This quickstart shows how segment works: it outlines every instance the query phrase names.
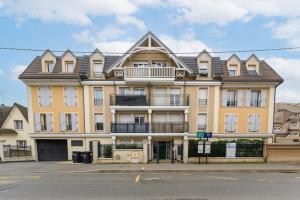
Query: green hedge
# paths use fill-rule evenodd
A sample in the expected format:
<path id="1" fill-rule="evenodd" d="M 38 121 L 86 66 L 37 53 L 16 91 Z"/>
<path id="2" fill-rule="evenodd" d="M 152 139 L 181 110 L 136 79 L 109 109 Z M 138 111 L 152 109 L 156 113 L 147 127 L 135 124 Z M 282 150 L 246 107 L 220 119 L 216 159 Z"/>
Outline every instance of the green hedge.
<path id="1" fill-rule="evenodd" d="M 235 140 L 231 140 L 233 141 L 226 140 L 212 141 L 211 144 L 211 154 L 209 154 L 209 157 L 226 157 L 226 144 L 229 143 L 236 142 L 236 157 L 262 157 L 263 155 L 263 141 L 261 140 L 240 139 L 239 139 Z M 198 157 L 197 148 L 197 140 L 189 140 L 189 147 L 188 156 L 191 157 Z"/>

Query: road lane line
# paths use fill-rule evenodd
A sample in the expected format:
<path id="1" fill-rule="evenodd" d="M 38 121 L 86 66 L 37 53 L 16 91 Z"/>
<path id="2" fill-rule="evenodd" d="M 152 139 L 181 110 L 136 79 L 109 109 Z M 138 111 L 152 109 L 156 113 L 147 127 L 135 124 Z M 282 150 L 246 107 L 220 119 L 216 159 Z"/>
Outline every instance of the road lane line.
<path id="1" fill-rule="evenodd" d="M 225 177 L 213 176 L 207 176 L 205 177 L 218 179 L 229 180 L 238 180 L 238 178 Z"/>
<path id="2" fill-rule="evenodd" d="M 140 179 L 140 175 L 137 175 L 136 180 L 135 178 L 135 183 L 138 183 Z"/>
<path id="3" fill-rule="evenodd" d="M 160 178 L 148 178 L 143 180 L 147 181 L 156 180 L 160 180 Z"/>

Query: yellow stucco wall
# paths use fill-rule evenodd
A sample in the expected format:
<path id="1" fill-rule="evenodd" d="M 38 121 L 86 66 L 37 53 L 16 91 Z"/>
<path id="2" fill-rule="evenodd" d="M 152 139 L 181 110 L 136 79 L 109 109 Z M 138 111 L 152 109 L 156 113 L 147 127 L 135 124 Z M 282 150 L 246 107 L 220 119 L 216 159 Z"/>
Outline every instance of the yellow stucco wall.
<path id="1" fill-rule="evenodd" d="M 83 133 L 84 131 L 84 125 L 83 106 L 83 88 L 79 86 L 77 86 L 77 106 L 72 107 L 68 106 L 65 106 L 64 101 L 64 87 L 62 86 L 53 86 L 51 87 L 52 97 L 52 105 L 47 107 L 43 107 L 39 105 L 39 97 L 38 99 L 39 93 L 39 86 L 33 86 L 31 87 L 32 99 L 32 107 L 33 113 L 52 113 L 53 121 L 53 133 L 57 133 L 61 132 L 60 129 L 59 117 L 62 112 L 66 113 L 70 112 L 71 113 L 73 112 L 78 113 L 78 133 Z"/>
<path id="2" fill-rule="evenodd" d="M 258 133 L 268 133 L 268 112 L 269 100 L 268 95 L 269 91 L 267 91 L 266 100 L 266 107 L 222 107 L 222 97 L 220 94 L 219 105 L 219 133 L 225 133 L 225 118 L 226 114 L 237 114 L 237 129 L 235 133 L 249 133 L 248 128 L 248 121 L 249 115 L 253 114 L 257 114 L 260 115 L 260 129 Z M 240 88 L 235 88 L 238 89 Z"/>

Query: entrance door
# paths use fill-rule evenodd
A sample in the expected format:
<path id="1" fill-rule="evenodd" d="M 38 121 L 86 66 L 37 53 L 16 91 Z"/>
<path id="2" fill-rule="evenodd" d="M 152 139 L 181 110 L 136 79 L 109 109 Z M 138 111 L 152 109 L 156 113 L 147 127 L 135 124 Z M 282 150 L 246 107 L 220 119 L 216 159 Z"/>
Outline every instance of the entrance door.
<path id="1" fill-rule="evenodd" d="M 169 141 L 153 141 L 153 145 L 152 149 L 153 153 L 153 160 L 151 161 L 160 162 L 171 162 L 172 156 L 172 143 Z"/>

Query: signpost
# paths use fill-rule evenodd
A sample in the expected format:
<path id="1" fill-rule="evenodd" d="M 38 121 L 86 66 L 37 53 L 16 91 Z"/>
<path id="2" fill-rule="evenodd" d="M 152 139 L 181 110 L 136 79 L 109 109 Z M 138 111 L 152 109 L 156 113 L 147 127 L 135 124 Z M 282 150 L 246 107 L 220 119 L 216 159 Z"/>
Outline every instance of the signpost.
<path id="1" fill-rule="evenodd" d="M 199 139 L 198 142 L 198 146 L 199 162 L 200 165 L 201 161 L 201 156 L 205 156 L 206 158 L 206 165 L 207 163 L 208 158 L 208 154 L 212 153 L 211 152 L 211 143 L 207 140 L 210 138 L 212 138 L 212 133 L 210 132 L 198 131 L 196 134 Z M 201 140 L 202 138 L 206 138 L 206 140 Z"/>

